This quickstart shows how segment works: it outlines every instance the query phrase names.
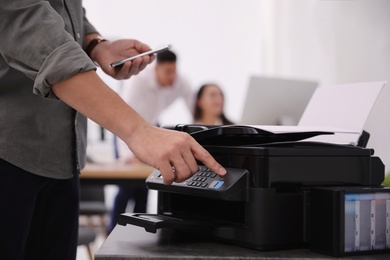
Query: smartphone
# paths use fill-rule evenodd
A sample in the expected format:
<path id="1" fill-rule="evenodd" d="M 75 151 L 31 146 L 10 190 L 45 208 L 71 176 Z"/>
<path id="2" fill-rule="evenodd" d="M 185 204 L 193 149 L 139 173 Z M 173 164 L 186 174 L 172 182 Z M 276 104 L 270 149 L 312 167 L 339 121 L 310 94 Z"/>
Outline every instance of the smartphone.
<path id="1" fill-rule="evenodd" d="M 120 66 L 125 63 L 125 62 L 130 61 L 143 56 L 156 54 L 167 50 L 171 49 L 171 44 L 163 46 L 162 47 L 145 52 L 128 58 L 118 61 L 115 62 L 110 64 L 110 67 L 114 67 L 113 68 Z"/>

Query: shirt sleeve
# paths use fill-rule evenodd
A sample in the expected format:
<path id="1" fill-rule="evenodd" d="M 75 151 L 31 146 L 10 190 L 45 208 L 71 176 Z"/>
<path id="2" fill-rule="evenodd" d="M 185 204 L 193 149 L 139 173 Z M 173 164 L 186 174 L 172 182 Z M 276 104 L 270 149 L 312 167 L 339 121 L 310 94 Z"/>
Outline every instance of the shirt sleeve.
<path id="1" fill-rule="evenodd" d="M 98 33 L 98 32 L 94 26 L 89 22 L 86 16 L 86 11 L 84 7 L 83 10 L 83 14 L 84 12 L 83 20 L 84 30 L 84 34 L 87 35 L 93 33 Z"/>
<path id="2" fill-rule="evenodd" d="M 70 34 L 65 31 L 65 26 L 61 16 L 52 8 L 49 2 L 40 0 L 30 0 L 18 1 L 0 0 L 0 13 L 1 17 L 0 30 L 1 39 L 0 44 L 0 53 L 8 65 L 23 73 L 34 81 L 33 92 L 46 98 L 56 98 L 51 90 L 51 86 L 70 77 L 79 72 L 96 69 L 94 64 L 81 47 Z M 94 30 L 92 26 L 88 23 L 85 29 L 90 30 Z"/>

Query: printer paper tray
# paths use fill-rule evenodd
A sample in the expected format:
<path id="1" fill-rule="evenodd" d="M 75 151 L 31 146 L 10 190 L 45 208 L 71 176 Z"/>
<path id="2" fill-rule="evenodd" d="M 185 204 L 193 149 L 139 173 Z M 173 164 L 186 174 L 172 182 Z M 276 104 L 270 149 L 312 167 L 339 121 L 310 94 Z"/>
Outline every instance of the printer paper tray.
<path id="1" fill-rule="evenodd" d="M 204 221 L 192 220 L 185 220 L 178 218 L 165 215 L 157 214 L 135 213 L 124 213 L 119 216 L 118 220 L 118 224 L 125 226 L 129 224 L 145 228 L 146 232 L 156 233 L 157 230 L 163 228 L 181 229 L 186 230 L 198 230 L 212 229 L 213 227 L 212 223 Z"/>

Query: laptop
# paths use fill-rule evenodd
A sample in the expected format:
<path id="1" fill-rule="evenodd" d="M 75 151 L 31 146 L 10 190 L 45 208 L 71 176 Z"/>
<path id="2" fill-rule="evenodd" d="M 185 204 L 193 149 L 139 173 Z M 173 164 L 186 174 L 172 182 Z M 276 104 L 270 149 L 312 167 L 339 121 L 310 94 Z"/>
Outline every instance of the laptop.
<path id="1" fill-rule="evenodd" d="M 266 77 L 252 76 L 250 80 L 242 116 L 240 123 L 242 124 L 261 125 L 297 125 L 316 88 L 317 88 L 318 83 L 314 81 L 287 79 Z"/>

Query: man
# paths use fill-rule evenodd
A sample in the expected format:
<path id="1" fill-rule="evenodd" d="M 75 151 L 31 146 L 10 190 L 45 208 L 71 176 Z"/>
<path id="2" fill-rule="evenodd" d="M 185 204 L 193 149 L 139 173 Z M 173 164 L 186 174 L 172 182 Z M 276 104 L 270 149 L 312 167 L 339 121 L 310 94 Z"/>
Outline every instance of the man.
<path id="1" fill-rule="evenodd" d="M 167 51 L 157 54 L 157 61 L 154 68 L 149 68 L 144 71 L 137 77 L 133 78 L 128 81 L 128 85 L 125 85 L 123 99 L 131 106 L 150 124 L 157 125 L 159 117 L 163 111 L 179 98 L 183 98 L 189 111 L 192 112 L 193 108 L 193 102 L 194 98 L 192 90 L 189 84 L 185 78 L 177 72 L 177 56 L 171 51 Z"/>
<path id="2" fill-rule="evenodd" d="M 177 57 L 172 51 L 165 51 L 157 55 L 157 62 L 154 68 L 149 68 L 144 71 L 138 76 L 128 81 L 129 83 L 125 88 L 124 100 L 144 118 L 149 123 L 153 125 L 158 125 L 158 119 L 161 113 L 174 102 L 177 98 L 183 98 L 189 110 L 192 112 L 193 108 L 193 94 L 190 85 L 182 76 L 177 73 Z M 135 199 L 134 212 L 141 213 L 146 212 L 146 205 L 148 192 L 146 188 L 142 189 L 132 189 L 123 187 L 119 187 L 118 193 L 115 198 L 110 220 L 109 231 L 113 229 L 117 223 L 118 216 L 124 212 L 130 199 Z M 135 161 L 134 156 L 129 150 L 123 141 L 118 141 L 120 159 L 131 163 Z"/>
<path id="3" fill-rule="evenodd" d="M 94 61 L 108 74 L 118 79 L 124 79 L 137 74 L 153 61 L 153 57 L 144 57 L 126 63 L 119 69 L 110 68 L 109 63 L 150 50 L 148 46 L 135 40 L 121 40 L 112 42 L 103 40 L 85 17 L 80 0 L 13 0 L 0 0 L 0 150 L 0 232 L 1 236 L 0 249 L 2 259 L 75 259 L 77 244 L 78 216 L 78 176 L 80 168 L 84 167 L 86 136 L 86 116 L 113 132 L 129 146 L 139 159 L 160 170 L 166 184 L 187 179 L 198 170 L 195 157 L 222 175 L 226 172 L 207 152 L 188 135 L 156 128 L 147 123 L 96 75 Z"/>

